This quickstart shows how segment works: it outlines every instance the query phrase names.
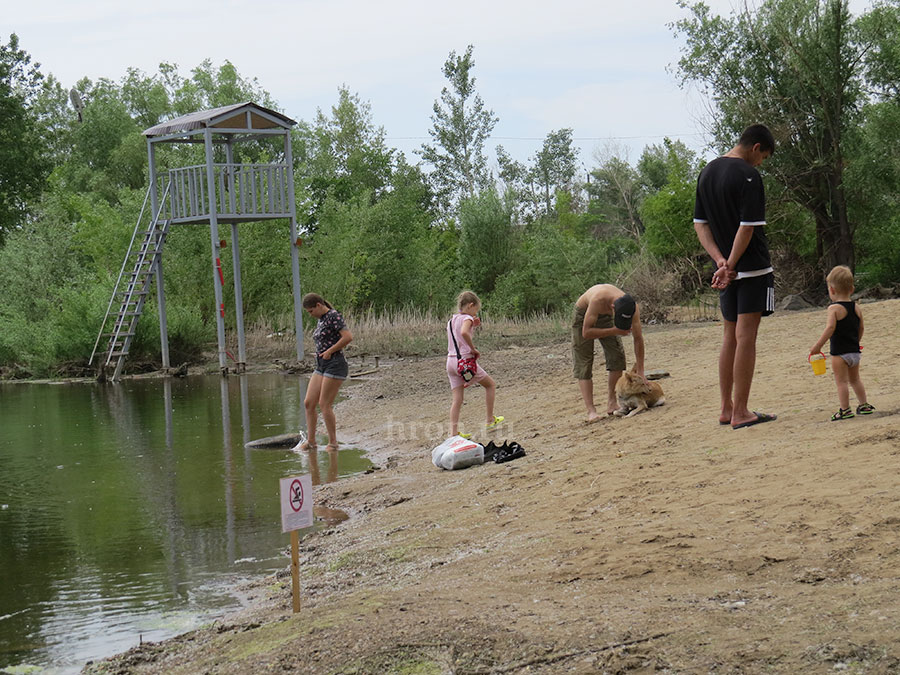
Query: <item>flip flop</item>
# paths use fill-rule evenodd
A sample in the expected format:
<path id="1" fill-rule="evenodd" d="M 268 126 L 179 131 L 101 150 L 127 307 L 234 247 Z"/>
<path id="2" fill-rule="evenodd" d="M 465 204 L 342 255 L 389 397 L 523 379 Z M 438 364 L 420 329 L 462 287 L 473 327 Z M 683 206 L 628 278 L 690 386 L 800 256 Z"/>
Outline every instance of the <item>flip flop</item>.
<path id="1" fill-rule="evenodd" d="M 754 411 L 753 415 L 756 415 L 756 419 L 735 425 L 731 425 L 733 429 L 738 429 L 755 425 L 761 423 L 773 421 L 777 419 L 777 415 L 763 413 L 759 413 Z"/>
<path id="2" fill-rule="evenodd" d="M 505 416 L 497 416 L 495 415 L 492 422 L 485 425 L 486 431 L 494 430 L 501 424 L 505 421 Z"/>

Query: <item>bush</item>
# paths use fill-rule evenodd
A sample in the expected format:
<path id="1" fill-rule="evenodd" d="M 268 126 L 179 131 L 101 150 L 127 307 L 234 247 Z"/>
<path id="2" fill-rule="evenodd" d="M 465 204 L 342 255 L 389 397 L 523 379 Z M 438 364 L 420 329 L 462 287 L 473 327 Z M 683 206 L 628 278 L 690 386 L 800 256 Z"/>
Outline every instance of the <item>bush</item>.
<path id="1" fill-rule="evenodd" d="M 528 228 L 514 254 L 512 268 L 498 279 L 495 289 L 489 298 L 491 308 L 508 316 L 524 316 L 534 313 L 551 313 L 568 308 L 587 287 L 610 280 L 610 266 L 632 251 L 636 245 L 631 241 L 622 239 L 598 240 L 588 237 L 583 238 L 560 232 L 555 224 L 539 221 Z"/>
<path id="2" fill-rule="evenodd" d="M 671 307 L 682 300 L 677 275 L 672 268 L 665 266 L 645 251 L 624 261 L 616 266 L 615 285 L 631 294 L 640 305 L 640 314 L 643 323 L 659 323 L 667 321 Z"/>

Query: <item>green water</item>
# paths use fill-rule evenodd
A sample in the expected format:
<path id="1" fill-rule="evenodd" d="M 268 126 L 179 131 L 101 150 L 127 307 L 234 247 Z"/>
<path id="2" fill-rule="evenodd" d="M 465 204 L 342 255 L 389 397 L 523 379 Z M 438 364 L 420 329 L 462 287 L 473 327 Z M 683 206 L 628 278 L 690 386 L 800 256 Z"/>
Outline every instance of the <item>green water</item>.
<path id="1" fill-rule="evenodd" d="M 302 402 L 307 380 L 278 374 L 223 378 L 215 376 L 167 380 L 138 380 L 115 384 L 0 384 L 0 669 L 23 672 L 36 665 L 51 672 L 76 672 L 84 663 L 128 649 L 142 640 L 157 641 L 192 628 L 245 604 L 236 582 L 287 566 L 289 537 L 280 528 L 279 478 L 311 472 L 315 483 L 363 471 L 370 465 L 359 449 L 342 449 L 335 456 L 321 451 L 313 468 L 308 457 L 283 449 L 244 449 L 245 442 L 303 428 Z"/>

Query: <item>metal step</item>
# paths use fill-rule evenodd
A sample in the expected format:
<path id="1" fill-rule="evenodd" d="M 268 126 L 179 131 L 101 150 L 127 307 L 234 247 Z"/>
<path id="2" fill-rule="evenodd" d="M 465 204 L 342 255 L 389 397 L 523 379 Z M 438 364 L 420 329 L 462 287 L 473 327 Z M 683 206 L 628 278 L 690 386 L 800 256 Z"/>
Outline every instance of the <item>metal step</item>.
<path id="1" fill-rule="evenodd" d="M 127 252 L 99 334 L 90 361 L 92 363 L 101 339 L 107 339 L 105 364 L 100 367 L 110 366 L 115 361 L 115 370 L 112 379 L 116 379 L 121 371 L 124 359 L 128 353 L 131 341 L 135 334 L 136 323 L 142 313 L 145 300 L 149 292 L 171 220 L 158 221 L 159 214 L 149 213 L 149 224 L 144 216 L 151 192 L 155 188 L 151 186 L 148 190 Z M 167 184 L 159 203 L 164 205 L 172 184 Z M 111 315 L 114 302 L 118 302 L 118 310 Z M 110 333 L 109 322 L 110 316 L 114 317 Z"/>

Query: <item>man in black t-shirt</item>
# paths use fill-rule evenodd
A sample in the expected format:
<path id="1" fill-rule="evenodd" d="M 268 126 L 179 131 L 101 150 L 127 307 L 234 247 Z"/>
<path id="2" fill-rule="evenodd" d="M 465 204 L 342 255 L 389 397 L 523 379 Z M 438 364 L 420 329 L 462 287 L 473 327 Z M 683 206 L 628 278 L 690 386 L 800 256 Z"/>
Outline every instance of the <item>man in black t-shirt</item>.
<path id="1" fill-rule="evenodd" d="M 702 170 L 698 179 L 694 215 L 694 226 L 701 244 L 717 265 L 711 285 L 720 291 L 720 306 L 724 321 L 724 337 L 719 359 L 719 377 L 721 404 L 719 424 L 729 424 L 735 429 L 774 420 L 777 416 L 749 411 L 748 402 L 756 358 L 756 338 L 761 317 L 774 312 L 774 279 L 765 232 L 765 196 L 761 177 L 756 168 L 774 152 L 774 139 L 768 127 L 753 124 L 744 131 L 736 146 L 726 154 L 712 161 Z"/>

